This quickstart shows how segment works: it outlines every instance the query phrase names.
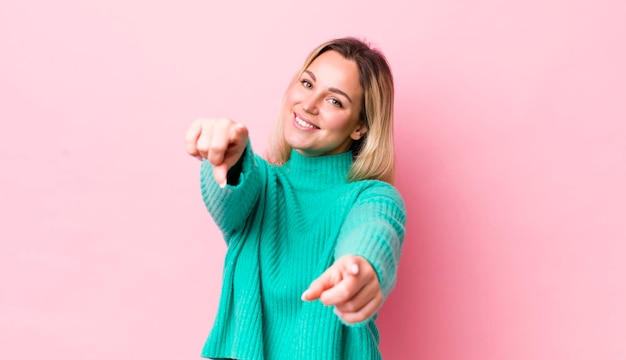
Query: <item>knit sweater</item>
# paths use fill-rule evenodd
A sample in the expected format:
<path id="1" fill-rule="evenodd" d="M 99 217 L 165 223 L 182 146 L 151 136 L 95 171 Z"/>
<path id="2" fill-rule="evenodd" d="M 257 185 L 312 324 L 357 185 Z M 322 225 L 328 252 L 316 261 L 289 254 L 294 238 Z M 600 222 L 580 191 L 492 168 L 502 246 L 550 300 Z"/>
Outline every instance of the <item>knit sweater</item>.
<path id="1" fill-rule="evenodd" d="M 307 302 L 299 299 L 304 290 L 338 258 L 344 255 L 358 255 L 368 260 L 376 272 L 385 298 L 394 286 L 405 229 L 405 207 L 399 194 L 390 184 L 372 180 L 348 182 L 346 177 L 352 162 L 351 152 L 308 158 L 293 150 L 290 160 L 281 166 L 271 165 L 253 153 L 249 143 L 241 159 L 241 171 L 237 184 L 219 188 L 212 176 L 212 166 L 205 159 L 201 166 L 201 190 L 206 207 L 223 234 L 227 246 L 220 303 L 213 327 L 202 351 L 202 356 L 215 359 L 270 360 L 318 359 L 323 360 L 357 360 L 380 359 L 378 331 L 374 322 L 376 315 L 356 325 L 346 324 L 328 307 L 317 301 Z"/>

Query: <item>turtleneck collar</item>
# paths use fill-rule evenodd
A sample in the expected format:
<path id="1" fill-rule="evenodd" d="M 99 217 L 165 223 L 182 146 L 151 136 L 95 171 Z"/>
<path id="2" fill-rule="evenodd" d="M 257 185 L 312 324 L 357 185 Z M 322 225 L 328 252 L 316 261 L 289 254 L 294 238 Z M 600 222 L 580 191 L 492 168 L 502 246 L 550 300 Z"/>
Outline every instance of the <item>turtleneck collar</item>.
<path id="1" fill-rule="evenodd" d="M 290 158 L 284 165 L 285 171 L 295 184 L 308 185 L 315 187 L 319 186 L 344 184 L 348 182 L 347 176 L 353 161 L 353 156 L 351 151 L 349 151 L 338 154 L 318 156 L 305 156 L 292 149 Z"/>

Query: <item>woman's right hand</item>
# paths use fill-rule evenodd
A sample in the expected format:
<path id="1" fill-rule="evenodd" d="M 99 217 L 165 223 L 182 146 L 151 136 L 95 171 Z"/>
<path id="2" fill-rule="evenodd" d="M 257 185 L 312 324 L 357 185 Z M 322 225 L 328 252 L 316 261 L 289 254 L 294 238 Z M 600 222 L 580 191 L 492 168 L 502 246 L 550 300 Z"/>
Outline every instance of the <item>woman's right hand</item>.
<path id="1" fill-rule="evenodd" d="M 242 155 L 248 143 L 248 129 L 242 124 L 226 118 L 218 119 L 198 119 L 192 123 L 187 132 L 185 140 L 187 153 L 199 159 L 206 159 L 214 166 L 213 173 L 214 178 L 218 184 L 223 187 L 226 185 L 228 170 L 235 165 Z"/>

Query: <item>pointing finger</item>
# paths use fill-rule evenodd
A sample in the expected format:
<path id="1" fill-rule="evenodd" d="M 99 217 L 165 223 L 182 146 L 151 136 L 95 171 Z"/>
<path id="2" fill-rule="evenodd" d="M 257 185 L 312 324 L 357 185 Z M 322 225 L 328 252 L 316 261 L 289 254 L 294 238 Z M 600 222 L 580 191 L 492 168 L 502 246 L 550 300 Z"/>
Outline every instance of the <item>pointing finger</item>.
<path id="1" fill-rule="evenodd" d="M 324 291 L 336 285 L 341 279 L 341 275 L 337 266 L 332 266 L 323 273 L 323 274 L 312 282 L 309 287 L 302 295 L 302 300 L 310 301 L 318 299 Z"/>

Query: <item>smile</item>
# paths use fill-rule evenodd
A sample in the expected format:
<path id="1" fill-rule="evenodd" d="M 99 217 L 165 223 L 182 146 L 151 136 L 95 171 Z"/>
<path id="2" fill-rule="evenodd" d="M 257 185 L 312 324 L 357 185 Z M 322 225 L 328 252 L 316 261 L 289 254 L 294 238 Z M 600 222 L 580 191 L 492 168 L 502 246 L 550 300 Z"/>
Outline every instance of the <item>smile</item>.
<path id="1" fill-rule="evenodd" d="M 307 121 L 302 119 L 296 115 L 295 116 L 295 122 L 298 126 L 299 128 L 310 129 L 318 129 L 320 128 L 312 124 Z"/>

